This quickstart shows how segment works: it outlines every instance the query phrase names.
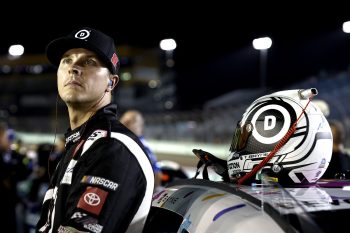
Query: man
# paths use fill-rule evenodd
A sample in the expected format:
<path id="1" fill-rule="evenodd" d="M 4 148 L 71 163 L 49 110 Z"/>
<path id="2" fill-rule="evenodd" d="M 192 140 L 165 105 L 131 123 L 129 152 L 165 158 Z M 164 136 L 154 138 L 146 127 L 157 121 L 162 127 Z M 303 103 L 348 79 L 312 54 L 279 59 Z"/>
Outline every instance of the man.
<path id="1" fill-rule="evenodd" d="M 66 141 L 66 151 L 58 165 L 51 179 L 49 188 L 44 198 L 41 216 L 37 226 L 37 232 L 142 232 L 144 223 L 150 208 L 154 183 L 154 179 L 151 165 L 138 138 L 116 119 L 116 106 L 111 103 L 111 93 L 119 80 L 118 73 L 119 63 L 113 39 L 100 31 L 86 27 L 74 31 L 65 37 L 59 38 L 49 43 L 46 49 L 47 58 L 53 65 L 58 66 L 57 77 L 58 93 L 68 108 L 70 128 L 65 135 Z"/>
<path id="2" fill-rule="evenodd" d="M 161 168 L 157 162 L 157 158 L 153 151 L 151 149 L 149 145 L 144 136 L 144 118 L 141 112 L 136 110 L 131 109 L 123 113 L 123 114 L 120 118 L 120 122 L 123 124 L 139 137 L 140 140 L 144 146 L 144 147 L 151 162 L 153 170 L 155 177 L 155 185 L 154 192 L 159 192 L 162 188 L 161 184 L 162 180 L 162 173 Z"/>

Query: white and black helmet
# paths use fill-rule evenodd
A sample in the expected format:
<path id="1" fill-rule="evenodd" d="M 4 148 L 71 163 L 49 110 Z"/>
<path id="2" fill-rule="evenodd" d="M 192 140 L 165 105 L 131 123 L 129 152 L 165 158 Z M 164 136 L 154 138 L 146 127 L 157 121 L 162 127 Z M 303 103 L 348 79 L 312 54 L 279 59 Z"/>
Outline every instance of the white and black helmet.
<path id="1" fill-rule="evenodd" d="M 246 110 L 238 124 L 234 134 L 230 149 L 230 154 L 228 158 L 228 170 L 231 181 L 236 181 L 242 178 L 253 170 L 256 166 L 261 167 L 251 180 L 259 179 L 259 175 L 264 174 L 274 178 L 282 184 L 315 183 L 323 175 L 326 170 L 331 159 L 332 151 L 332 134 L 328 122 L 317 105 L 308 100 L 318 92 L 315 88 L 303 90 L 289 90 L 277 92 L 263 96 L 254 101 Z M 270 155 L 274 153 L 270 160 L 264 159 Z M 284 136 L 290 132 L 289 138 Z M 291 132 L 292 127 L 296 130 Z M 276 153 L 277 146 L 279 148 Z"/>

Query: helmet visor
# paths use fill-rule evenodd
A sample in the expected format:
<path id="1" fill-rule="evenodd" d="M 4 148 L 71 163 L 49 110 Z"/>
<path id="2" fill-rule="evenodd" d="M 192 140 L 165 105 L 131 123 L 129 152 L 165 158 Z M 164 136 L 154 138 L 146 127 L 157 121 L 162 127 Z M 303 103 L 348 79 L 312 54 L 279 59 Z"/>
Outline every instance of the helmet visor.
<path id="1" fill-rule="evenodd" d="M 241 123 L 239 122 L 235 130 L 231 144 L 230 148 L 230 152 L 240 151 L 244 149 L 246 146 L 248 139 L 251 134 L 253 130 L 253 127 L 251 123 L 247 123 L 242 126 L 241 127 Z"/>

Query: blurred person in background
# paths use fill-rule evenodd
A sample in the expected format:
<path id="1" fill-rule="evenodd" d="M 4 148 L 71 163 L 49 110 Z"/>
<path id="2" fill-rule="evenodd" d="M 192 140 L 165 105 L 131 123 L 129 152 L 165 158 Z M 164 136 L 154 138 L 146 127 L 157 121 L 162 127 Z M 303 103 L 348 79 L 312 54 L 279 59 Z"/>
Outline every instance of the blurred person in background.
<path id="1" fill-rule="evenodd" d="M 341 122 L 334 120 L 329 120 L 330 125 L 333 137 L 333 147 L 331 160 L 328 167 L 326 171 L 321 178 L 326 179 L 335 179 L 333 178 L 342 179 L 350 179 L 350 155 L 346 152 L 344 148 L 345 138 L 345 134 L 344 127 Z"/>
<path id="2" fill-rule="evenodd" d="M 155 177 L 155 183 L 154 192 L 160 191 L 162 188 L 162 171 L 158 163 L 157 158 L 153 151 L 150 147 L 148 142 L 147 141 L 144 136 L 144 131 L 145 121 L 143 116 L 141 112 L 137 110 L 131 109 L 129 110 L 128 110 L 122 114 L 119 120 L 123 124 L 128 128 L 135 134 L 136 134 L 142 143 L 144 147 L 151 162 L 153 170 Z"/>
<path id="3" fill-rule="evenodd" d="M 119 80 L 118 74 L 119 62 L 113 38 L 96 29 L 84 27 L 73 31 L 66 36 L 51 41 L 46 48 L 46 54 L 49 61 L 58 68 L 57 73 L 57 82 L 58 94 L 67 106 L 70 126 L 65 135 L 65 152 L 50 180 L 48 189 L 42 204 L 41 215 L 36 227 L 36 232 L 102 232 L 107 233 L 142 232 L 151 205 L 154 183 L 154 179 L 151 164 L 138 137 L 117 120 L 117 106 L 112 103 L 112 92 Z"/>
<path id="4" fill-rule="evenodd" d="M 56 141 L 52 153 L 51 152 L 49 156 L 48 173 L 50 177 L 56 168 L 60 160 L 63 156 L 65 151 L 65 137 L 63 136 L 59 136 Z"/>
<path id="5" fill-rule="evenodd" d="M 332 133 L 333 140 L 332 155 L 330 162 L 327 169 L 321 178 L 326 179 L 350 179 L 350 155 L 345 151 L 344 144 L 346 139 L 345 134 L 344 125 L 338 120 L 332 120 L 328 119 L 331 110 L 329 104 L 325 100 L 319 99 L 321 100 L 314 100 L 314 102 L 320 109 L 328 120 Z"/>
<path id="6" fill-rule="evenodd" d="M 0 225 L 7 228 L 9 230 L 6 232 L 16 232 L 22 228 L 22 219 L 17 218 L 16 214 L 16 210 L 18 206 L 22 205 L 21 200 L 17 192 L 17 186 L 19 182 L 25 179 L 29 176 L 31 172 L 23 162 L 25 157 L 14 150 L 11 149 L 11 143 L 13 139 L 13 132 L 8 126 L 7 122 L 0 122 L 0 189 L 0 193 L 2 200 L 1 206 L 0 221 Z"/>
<path id="7" fill-rule="evenodd" d="M 44 199 L 45 193 L 49 185 L 49 157 L 52 152 L 54 145 L 50 143 L 41 143 L 37 145 L 36 152 L 37 159 L 32 173 L 30 177 L 27 181 L 27 183 L 30 188 L 24 195 L 25 211 L 25 217 L 24 226 L 25 232 L 34 232 L 35 228 L 40 216 L 41 205 Z"/>

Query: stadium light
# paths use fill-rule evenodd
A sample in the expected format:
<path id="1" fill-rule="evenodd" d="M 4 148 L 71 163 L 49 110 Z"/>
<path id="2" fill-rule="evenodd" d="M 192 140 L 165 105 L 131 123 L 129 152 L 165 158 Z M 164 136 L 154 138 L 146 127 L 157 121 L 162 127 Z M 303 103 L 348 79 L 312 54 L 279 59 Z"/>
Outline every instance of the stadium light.
<path id="1" fill-rule="evenodd" d="M 345 23 L 344 21 L 342 28 L 345 33 L 350 33 L 350 21 L 346 21 Z"/>
<path id="2" fill-rule="evenodd" d="M 17 57 L 23 55 L 24 51 L 24 47 L 23 46 L 19 44 L 14 44 L 16 45 L 11 45 L 8 50 L 9 55 L 12 56 Z"/>

